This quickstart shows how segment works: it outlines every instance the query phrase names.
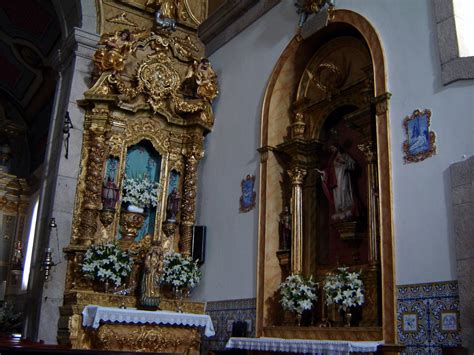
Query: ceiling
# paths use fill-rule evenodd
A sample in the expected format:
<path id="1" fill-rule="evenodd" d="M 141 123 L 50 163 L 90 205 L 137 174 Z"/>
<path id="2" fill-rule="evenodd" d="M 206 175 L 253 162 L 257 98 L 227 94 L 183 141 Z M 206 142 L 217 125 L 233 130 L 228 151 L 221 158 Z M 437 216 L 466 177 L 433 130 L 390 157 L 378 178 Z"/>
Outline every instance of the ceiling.
<path id="1" fill-rule="evenodd" d="M 19 175 L 24 175 L 32 171 L 42 163 L 46 146 L 51 110 L 56 82 L 56 76 L 54 70 L 48 66 L 49 58 L 58 44 L 61 37 L 61 30 L 54 6 L 50 0 L 0 0 L 0 103 L 6 124 L 24 128 L 29 152 L 21 151 L 19 147 L 12 146 L 18 156 L 30 161 L 27 168 L 22 164 L 15 173 Z"/>

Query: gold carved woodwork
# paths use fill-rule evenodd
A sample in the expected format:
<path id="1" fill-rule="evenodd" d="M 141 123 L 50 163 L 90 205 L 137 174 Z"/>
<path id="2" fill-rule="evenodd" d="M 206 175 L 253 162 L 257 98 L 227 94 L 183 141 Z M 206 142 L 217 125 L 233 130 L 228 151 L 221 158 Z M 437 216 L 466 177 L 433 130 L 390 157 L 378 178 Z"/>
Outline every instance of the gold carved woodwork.
<path id="1" fill-rule="evenodd" d="M 82 186 L 79 186 L 78 192 L 83 187 L 82 197 L 80 202 L 82 211 L 80 218 L 80 222 L 77 233 L 75 237 L 79 239 L 83 245 L 88 245 L 92 244 L 92 239 L 97 229 L 97 219 L 101 205 L 102 168 L 105 161 L 105 138 L 100 129 L 93 130 L 91 125 L 91 132 L 85 134 L 84 138 L 87 148 L 83 157 L 84 164 L 81 164 L 81 168 L 84 172 L 83 173 L 84 178 Z M 76 199 L 76 205 L 79 203 Z"/>
<path id="2" fill-rule="evenodd" d="M 101 34 L 107 32 L 115 31 L 124 27 L 135 27 L 134 24 L 142 28 L 152 28 L 154 23 L 154 13 L 158 4 L 165 3 L 165 7 L 166 17 L 177 20 L 178 29 L 182 26 L 194 29 L 207 17 L 208 2 L 199 0 L 98 0 L 98 30 Z"/>
<path id="3" fill-rule="evenodd" d="M 106 21 L 111 23 L 128 26 L 129 27 L 138 27 L 138 24 L 132 21 L 127 18 L 127 13 L 125 12 L 120 13 L 120 14 L 107 18 Z"/>
<path id="4" fill-rule="evenodd" d="M 107 209 L 100 211 L 100 220 L 102 223 L 104 227 L 106 227 L 110 225 L 114 220 L 115 214 L 115 210 Z"/>
<path id="5" fill-rule="evenodd" d="M 192 244 L 192 228 L 195 218 L 195 203 L 197 184 L 197 168 L 200 156 L 198 156 L 192 152 L 186 158 L 184 184 L 184 190 L 181 215 L 182 223 L 182 229 L 181 244 L 180 248 L 184 254 L 189 255 L 191 254 Z"/>
<path id="6" fill-rule="evenodd" d="M 101 324 L 98 329 L 87 330 L 83 346 L 79 343 L 79 348 L 87 349 L 87 342 L 91 344 L 93 349 L 97 349 L 111 351 L 128 351 L 176 353 L 199 353 L 200 337 L 200 331 L 196 328 L 165 325 L 142 325 L 120 324 Z"/>
<path id="7" fill-rule="evenodd" d="M 2 191 L 2 196 L 0 196 L 0 211 L 11 214 L 17 214 L 24 216 L 28 207 L 29 203 L 28 196 L 30 192 L 30 189 L 27 184 L 26 180 L 22 179 L 10 174 L 0 171 L 0 191 Z"/>
<path id="8" fill-rule="evenodd" d="M 115 91 L 121 95 L 121 106 L 130 108 L 134 110 L 151 107 L 154 112 L 165 116 L 168 120 L 181 123 L 184 114 L 186 121 L 198 120 L 210 130 L 214 120 L 212 112 L 211 103 L 218 93 L 216 76 L 207 59 L 198 60 L 201 54 L 200 46 L 187 34 L 183 36 L 175 33 L 163 32 L 156 33 L 143 31 L 132 35 L 141 38 L 134 41 L 128 39 L 121 46 L 127 48 L 123 54 L 116 54 L 116 49 L 99 48 L 96 54 L 99 69 L 103 72 L 95 85 L 84 96 L 89 97 L 106 96 Z M 106 68 L 101 62 L 111 56 L 116 60 L 118 66 L 112 63 Z M 131 63 L 127 66 L 136 65 L 136 72 L 124 67 L 126 58 L 130 58 Z M 124 35 L 122 30 L 113 34 L 107 34 L 108 38 L 120 38 Z M 129 75 L 120 75 L 123 71 Z"/>
<path id="9" fill-rule="evenodd" d="M 294 120 L 292 124 L 291 123 L 292 134 L 292 138 L 304 138 L 304 134 L 306 125 L 304 121 L 304 117 L 303 113 L 299 112 L 296 112 Z"/>
<path id="10" fill-rule="evenodd" d="M 120 223 L 121 229 L 122 239 L 129 240 L 133 240 L 136 236 L 138 231 L 143 225 L 145 219 L 145 215 L 140 213 L 128 212 L 122 211 L 120 217 Z"/>
<path id="11" fill-rule="evenodd" d="M 291 179 L 292 184 L 293 186 L 297 185 L 301 185 L 303 184 L 303 180 L 307 173 L 308 172 L 304 169 L 299 167 L 296 167 L 288 171 L 288 173 Z"/>

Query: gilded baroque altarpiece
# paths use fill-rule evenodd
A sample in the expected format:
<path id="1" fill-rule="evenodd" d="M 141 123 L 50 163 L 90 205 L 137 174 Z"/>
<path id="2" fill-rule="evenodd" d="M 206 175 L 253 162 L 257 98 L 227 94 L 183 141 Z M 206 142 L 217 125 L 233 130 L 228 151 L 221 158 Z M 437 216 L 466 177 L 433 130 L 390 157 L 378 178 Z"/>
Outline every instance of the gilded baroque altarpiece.
<path id="1" fill-rule="evenodd" d="M 81 167 L 76 195 L 71 242 L 65 249 L 68 261 L 64 306 L 62 307 L 58 338 L 61 343 L 72 343 L 73 348 L 92 348 L 94 341 L 104 344 L 114 344 L 113 350 L 127 349 L 113 339 L 93 339 L 81 328 L 81 311 L 86 304 L 98 304 L 106 306 L 136 306 L 142 260 L 152 244 L 159 244 L 163 251 L 175 250 L 187 255 L 191 253 L 192 230 L 195 219 L 195 202 L 197 182 L 197 166 L 204 153 L 203 138 L 213 127 L 212 101 L 218 94 L 217 79 L 208 60 L 203 57 L 204 49 L 196 34 L 197 25 L 207 16 L 207 2 L 195 0 L 152 1 L 148 0 L 98 0 L 98 28 L 101 34 L 99 47 L 94 56 L 95 69 L 91 74 L 93 84 L 79 103 L 85 112 Z M 127 249 L 134 255 L 135 267 L 129 282 L 117 293 L 109 294 L 94 291 L 93 282 L 84 278 L 80 270 L 83 254 L 90 244 L 116 240 L 123 249 Z M 125 204 L 121 201 L 124 177 L 140 171 L 159 184 L 158 205 L 141 216 L 127 212 Z M 135 348 L 157 351 L 151 339 L 161 339 L 160 351 L 183 349 L 183 342 L 191 339 L 193 348 L 199 340 L 194 333 L 178 344 L 175 329 L 156 329 L 146 328 L 146 337 Z M 204 311 L 202 303 L 185 302 L 184 311 L 199 313 Z M 103 191 L 107 188 L 119 197 L 106 207 Z M 161 309 L 176 309 L 174 302 L 163 297 L 160 305 Z M 136 341 L 134 335 L 126 330 L 116 336 Z M 108 331 L 112 338 L 116 332 Z"/>

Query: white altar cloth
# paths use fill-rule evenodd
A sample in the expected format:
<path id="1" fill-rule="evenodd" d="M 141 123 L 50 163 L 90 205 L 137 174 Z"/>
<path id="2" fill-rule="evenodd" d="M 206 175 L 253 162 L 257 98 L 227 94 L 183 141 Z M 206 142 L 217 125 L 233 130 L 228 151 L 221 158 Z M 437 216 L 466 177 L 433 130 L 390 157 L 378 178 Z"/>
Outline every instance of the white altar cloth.
<path id="1" fill-rule="evenodd" d="M 98 328 L 101 321 L 106 322 L 112 322 L 138 324 L 158 324 L 179 325 L 200 327 L 204 327 L 204 336 L 209 337 L 215 335 L 213 324 L 211 318 L 207 315 L 201 314 L 181 313 L 169 311 L 152 311 L 138 310 L 134 308 L 124 309 L 91 305 L 87 305 L 82 312 L 83 320 L 82 325 L 86 327 Z"/>
<path id="2" fill-rule="evenodd" d="M 333 354 L 338 355 L 347 354 L 351 352 L 376 352 L 378 345 L 385 343 L 382 341 L 348 341 L 326 340 L 287 339 L 262 337 L 260 338 L 244 338 L 232 337 L 227 341 L 226 348 L 230 348 L 246 350 L 284 352 L 319 354 Z"/>

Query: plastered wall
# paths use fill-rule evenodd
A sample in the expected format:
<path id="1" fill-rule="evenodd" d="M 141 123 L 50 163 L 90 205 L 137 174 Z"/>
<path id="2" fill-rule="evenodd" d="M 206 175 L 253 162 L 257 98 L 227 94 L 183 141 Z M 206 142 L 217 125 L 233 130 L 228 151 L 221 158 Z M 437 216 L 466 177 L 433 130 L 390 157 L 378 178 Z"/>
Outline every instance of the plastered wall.
<path id="1" fill-rule="evenodd" d="M 474 121 L 472 115 L 474 107 L 474 81 L 465 81 L 443 86 L 440 77 L 440 68 L 434 14 L 431 0 L 399 0 L 395 3 L 391 0 L 337 0 L 337 7 L 356 11 L 369 20 L 379 34 L 385 53 L 389 91 L 393 94 L 390 104 L 394 228 L 396 257 L 396 281 L 398 285 L 453 280 L 457 279 L 454 252 L 449 167 L 453 163 L 471 155 L 474 150 Z M 295 32 L 297 17 L 292 1 L 285 0 L 212 55 L 210 59 L 219 77 L 221 94 L 215 105 L 216 123 L 213 131 L 206 139 L 206 157 L 200 162 L 200 173 L 197 222 L 208 226 L 206 253 L 207 257 L 203 269 L 203 282 L 194 292 L 194 298 L 208 301 L 256 297 L 256 266 L 258 219 L 258 206 L 251 212 L 239 214 L 240 181 L 248 174 L 257 174 L 257 189 L 259 180 L 259 156 L 256 150 L 260 142 L 260 115 L 265 88 L 274 65 Z M 437 135 L 438 154 L 420 163 L 404 165 L 402 147 L 405 136 L 402 123 L 404 118 L 415 110 L 426 108 L 432 111 L 432 129 Z"/>

